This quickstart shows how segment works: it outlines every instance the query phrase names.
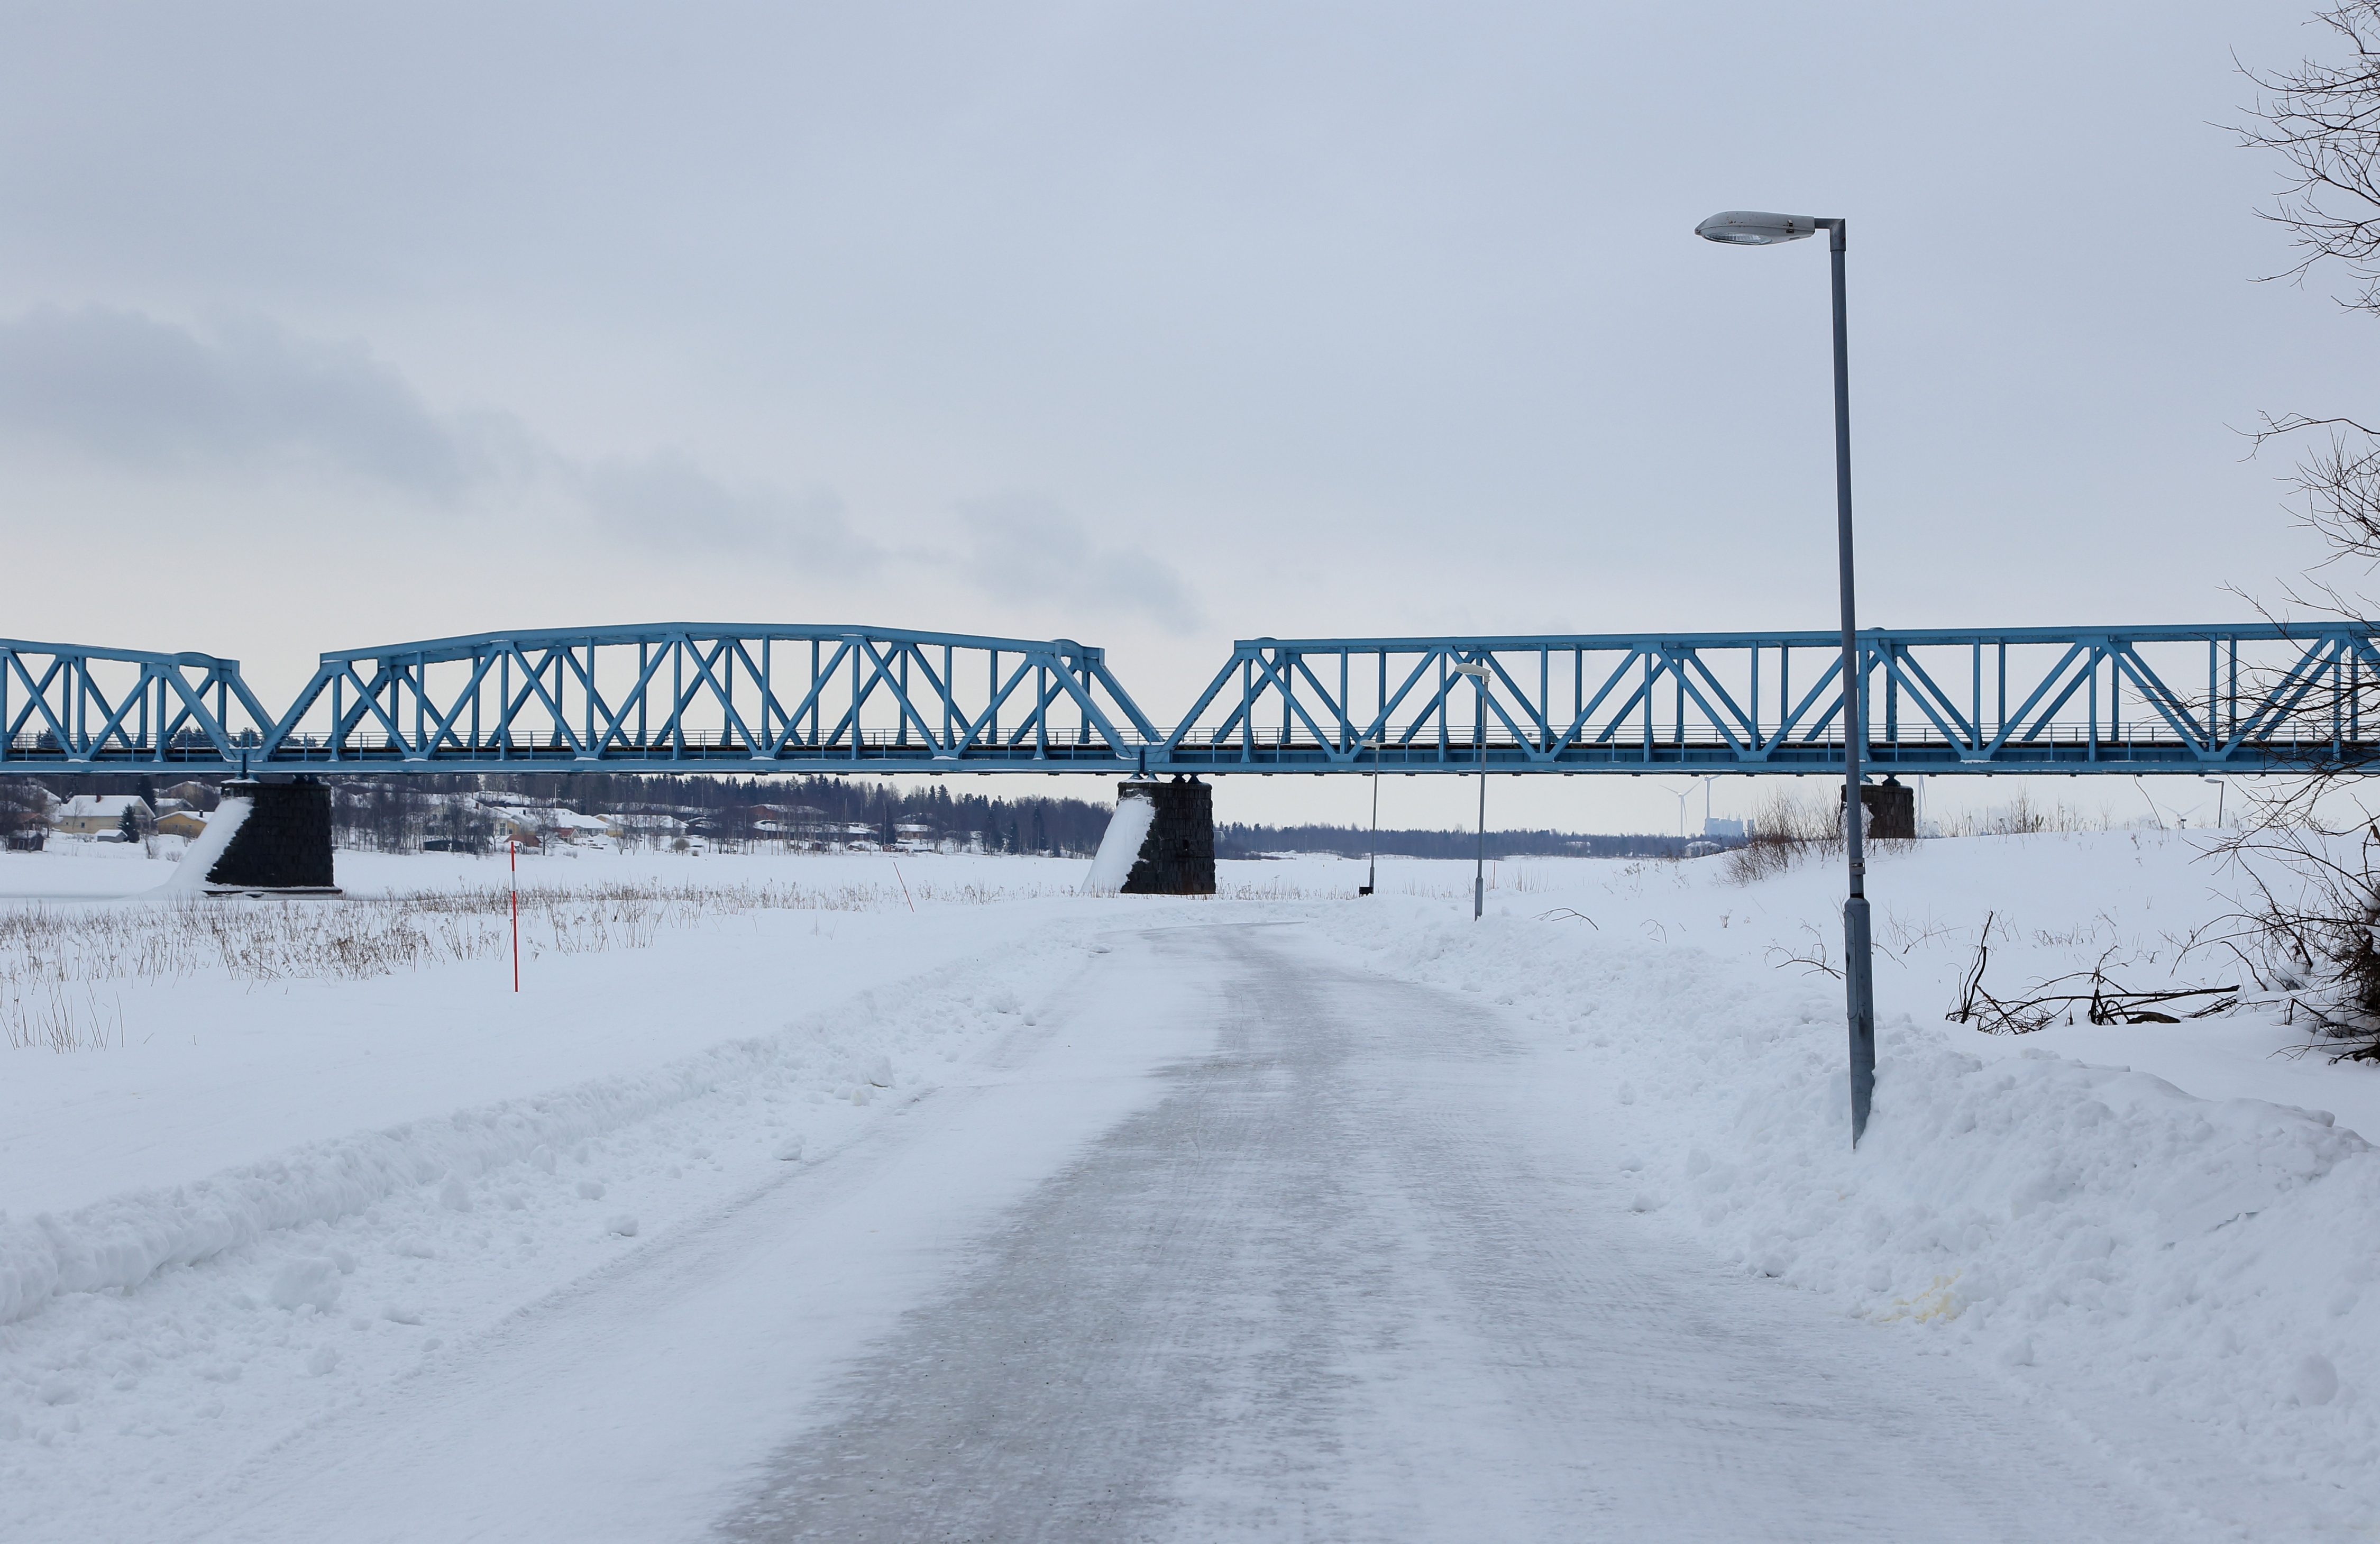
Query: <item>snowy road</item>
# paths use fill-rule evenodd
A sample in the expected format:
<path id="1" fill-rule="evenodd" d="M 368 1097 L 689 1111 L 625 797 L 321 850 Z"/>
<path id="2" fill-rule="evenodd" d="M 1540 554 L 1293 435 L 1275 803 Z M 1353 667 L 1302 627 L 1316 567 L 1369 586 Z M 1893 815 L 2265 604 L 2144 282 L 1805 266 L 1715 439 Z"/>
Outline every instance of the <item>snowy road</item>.
<path id="1" fill-rule="evenodd" d="M 1821 1317 L 1808 1302 L 1644 1241 L 1620 1195 L 1545 1138 L 1568 1122 L 1515 1087 L 1512 1047 L 1468 1004 L 1422 989 L 1318 967 L 1286 930 L 1200 927 L 1152 940 L 1213 981 L 1196 1007 L 1220 1019 L 1218 1050 L 1170 1070 L 1166 1100 L 1123 1123 L 1006 1217 L 978 1261 L 847 1376 L 833 1416 L 778 1456 L 765 1488 L 724 1525 L 733 1539 L 1545 1538 L 2071 1539 L 2172 1538 L 2170 1519 L 2069 1465 L 1988 1392 L 1869 1328 Z"/>
<path id="2" fill-rule="evenodd" d="M 1068 994 L 1075 1008 L 1018 1040 L 998 1076 L 924 1100 L 848 1150 L 800 1170 L 439 1357 L 400 1386 L 286 1441 L 180 1514 L 177 1535 L 212 1539 L 1119 1539 L 1249 1537 L 1324 1539 L 2178 1539 L 2198 1535 L 2090 1449 L 1910 1336 L 1828 1314 L 1815 1298 L 1731 1272 L 1629 1206 L 1623 1174 L 1585 1118 L 1527 1075 L 1527 1055 L 1475 1000 L 1348 971 L 1296 927 L 1193 926 L 1121 937 Z"/>

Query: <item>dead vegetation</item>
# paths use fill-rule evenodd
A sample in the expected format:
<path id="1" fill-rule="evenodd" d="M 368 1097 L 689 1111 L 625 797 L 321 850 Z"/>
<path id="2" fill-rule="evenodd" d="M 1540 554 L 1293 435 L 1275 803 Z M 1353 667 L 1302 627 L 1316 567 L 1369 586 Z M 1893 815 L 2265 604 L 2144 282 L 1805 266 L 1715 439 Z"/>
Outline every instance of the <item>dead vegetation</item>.
<path id="1" fill-rule="evenodd" d="M 2078 1012 L 2091 1025 L 2178 1024 L 2182 1017 L 2200 1018 L 2226 1013 L 2239 1004 L 2240 989 L 2237 985 L 2139 990 L 2120 986 L 2108 972 L 2132 963 L 2115 959 L 2117 951 L 2110 947 L 2089 970 L 2037 981 L 2020 996 L 2001 998 L 1984 987 L 1996 914 L 1987 913 L 1970 967 L 1962 979 L 1960 999 L 1945 1018 L 1994 1034 L 2031 1034 L 2062 1018 L 2070 1024 Z"/>
<path id="2" fill-rule="evenodd" d="M 2380 946 L 2375 946 L 2375 930 L 2380 930 L 2380 825 L 2367 821 L 2360 832 L 2328 832 L 2302 819 L 2262 824 L 2224 844 L 2223 854 L 2247 888 L 2241 909 L 2222 919 L 2224 930 L 2193 945 L 2229 953 L 2268 1000 L 2283 1005 L 2287 1023 L 2304 1017 L 2318 1047 L 2331 1051 L 2333 1060 L 2380 1061 Z M 2343 854 L 2337 844 L 2347 838 L 2355 845 Z"/>
<path id="3" fill-rule="evenodd" d="M 1787 872 L 1813 858 L 1841 859 L 1845 851 L 1840 796 L 1804 796 L 1786 789 L 1771 789 L 1751 817 L 1745 845 L 1727 853 L 1723 876 L 1731 883 L 1745 885 Z M 1909 851 L 1916 844 L 1901 838 L 1881 839 L 1869 837 L 1863 845 L 1869 857 Z"/>
<path id="4" fill-rule="evenodd" d="M 512 948 L 510 892 L 491 886 L 331 900 L 186 899 L 154 904 L 32 906 L 0 909 L 0 1030 L 11 1049 L 95 1050 L 123 1042 L 122 1006 L 102 989 L 109 983 L 143 986 L 223 979 L 249 987 L 299 980 L 360 980 L 440 966 L 504 958 Z M 525 888 L 518 893 L 523 954 L 581 954 L 650 947 L 664 931 L 759 911 L 860 912 L 911 905 L 897 887 L 856 884 L 813 887 L 776 881 L 674 884 L 647 881 L 619 881 L 581 886 Z M 916 902 L 967 905 L 1011 898 L 1019 893 L 980 885 L 914 885 Z"/>

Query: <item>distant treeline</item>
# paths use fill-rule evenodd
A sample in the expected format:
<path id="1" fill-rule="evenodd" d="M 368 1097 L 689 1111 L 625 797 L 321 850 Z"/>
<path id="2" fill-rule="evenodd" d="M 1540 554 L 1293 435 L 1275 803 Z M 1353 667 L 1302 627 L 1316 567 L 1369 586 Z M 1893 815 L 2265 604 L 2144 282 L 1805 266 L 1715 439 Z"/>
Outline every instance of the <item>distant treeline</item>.
<path id="1" fill-rule="evenodd" d="M 1498 859 L 1526 857 L 1681 857 L 1689 839 L 1675 836 L 1585 834 L 1549 831 L 1490 831 L 1486 833 L 1486 857 Z M 1372 850 L 1373 836 L 1366 828 L 1325 825 L 1275 826 L 1254 824 L 1229 824 L 1217 827 L 1217 857 L 1247 857 L 1282 852 L 1328 853 L 1360 858 Z M 1384 855 L 1433 858 L 1470 858 L 1479 850 L 1476 832 L 1403 829 L 1379 831 L 1377 851 Z"/>
<path id="2" fill-rule="evenodd" d="M 1089 856 L 1096 850 L 1112 809 L 1075 798 L 953 794 L 947 786 L 908 791 L 878 778 L 811 776 L 766 779 L 610 773 L 423 774 L 323 778 L 334 789 L 334 840 L 345 848 L 414 852 L 428 839 L 484 840 L 492 825 L 459 806 L 455 796 L 501 794 L 554 802 L 588 815 L 650 814 L 697 820 L 712 841 L 737 845 L 761 839 L 763 823 L 785 824 L 782 811 L 803 810 L 796 822 L 865 826 L 873 837 L 890 845 L 895 823 L 917 823 L 964 845 L 978 839 L 988 851 Z M 92 773 L 0 781 L 0 805 L 10 784 L 42 785 L 62 799 L 79 794 L 138 794 L 153 799 L 157 784 L 180 781 L 169 774 Z"/>
<path id="3" fill-rule="evenodd" d="M 589 815 L 664 815 L 695 820 L 713 841 L 737 845 L 765 839 L 764 824 L 785 826 L 784 810 L 806 811 L 795 822 L 862 827 L 889 846 L 899 823 L 920 824 L 964 845 L 978 840 L 989 851 L 1087 856 L 1096 851 L 1112 808 L 1070 797 L 1002 797 L 936 786 L 908 791 L 879 778 L 818 776 L 767 778 L 585 773 L 430 774 L 333 777 L 334 839 L 344 847 L 396 852 L 419 850 L 425 839 L 482 840 L 492 827 L 455 798 L 489 792 L 553 802 Z M 1539 856 L 1681 857 L 1686 839 L 1667 836 L 1580 834 L 1550 831 L 1501 831 L 1487 834 L 1488 857 L 1500 858 Z M 1244 857 L 1289 851 L 1365 856 L 1371 837 L 1362 826 L 1230 824 L 1217 827 L 1218 857 Z M 39 783 L 62 798 L 80 793 L 136 793 L 153 799 L 158 784 L 179 781 L 168 776 L 98 773 L 0 781 L 0 807 L 13 808 L 7 787 Z M 1378 833 L 1378 852 L 1402 857 L 1461 858 L 1472 857 L 1477 838 L 1466 831 L 1400 830 Z"/>

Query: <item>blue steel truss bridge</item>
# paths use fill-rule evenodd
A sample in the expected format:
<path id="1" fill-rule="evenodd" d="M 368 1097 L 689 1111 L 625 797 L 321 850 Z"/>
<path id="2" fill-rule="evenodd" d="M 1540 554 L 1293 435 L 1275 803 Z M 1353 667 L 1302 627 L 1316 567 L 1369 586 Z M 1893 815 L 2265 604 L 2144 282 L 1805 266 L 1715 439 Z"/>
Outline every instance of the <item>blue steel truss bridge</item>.
<path id="1" fill-rule="evenodd" d="M 1366 773 L 1840 774 L 1847 723 L 1840 635 L 1822 632 L 1241 640 L 1186 712 L 1161 723 L 1144 712 L 1099 649 L 1077 644 L 863 627 L 674 624 L 486 634 L 326 653 L 298 696 L 276 713 L 226 659 L 0 639 L 0 771 L 360 773 L 442 772 Z M 1861 633 L 1858 702 L 1869 764 L 1878 774 L 2306 772 L 2372 766 L 2380 740 L 2362 714 L 2380 682 L 2374 627 L 2351 623 L 2153 627 L 1876 630 Z"/>

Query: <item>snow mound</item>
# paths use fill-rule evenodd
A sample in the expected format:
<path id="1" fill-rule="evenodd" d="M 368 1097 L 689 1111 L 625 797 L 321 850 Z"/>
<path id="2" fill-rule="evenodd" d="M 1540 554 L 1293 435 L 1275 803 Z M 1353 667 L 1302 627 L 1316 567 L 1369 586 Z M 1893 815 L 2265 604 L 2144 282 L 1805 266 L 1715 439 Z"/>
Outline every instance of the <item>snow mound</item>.
<path id="1" fill-rule="evenodd" d="M 993 993 L 1016 1003 L 1014 981 L 1036 981 L 1052 954 L 1072 955 L 1078 947 L 1053 938 L 1036 946 L 967 957 L 808 1015 L 771 1034 L 719 1043 L 655 1067 L 294 1148 L 184 1185 L 127 1191 L 67 1213 L 0 1214 L 0 1327 L 28 1319 L 58 1295 L 135 1287 L 167 1267 L 194 1264 L 310 1224 L 334 1224 L 409 1192 L 420 1192 L 441 1216 L 468 1228 L 481 1194 L 505 1166 L 552 1174 L 561 1151 L 586 1164 L 591 1142 L 714 1094 L 739 1107 L 774 1111 L 795 1086 L 819 1100 L 866 1105 L 873 1090 L 897 1082 L 888 1046 L 908 1052 L 972 1029 L 958 1022 L 958 1007 Z M 390 1246 L 401 1257 L 435 1259 L 443 1251 L 427 1239 L 406 1234 Z M 771 1132 L 766 1141 L 794 1162 L 805 1149 L 800 1135 Z M 610 1192 L 604 1179 L 577 1176 L 575 1191 L 584 1201 L 601 1201 Z"/>
<path id="2" fill-rule="evenodd" d="M 1128 878 L 1153 822 L 1156 808 L 1152 798 L 1128 795 L 1122 798 L 1078 893 L 1086 894 L 1113 894 L 1119 893 Z"/>
<path id="3" fill-rule="evenodd" d="M 2003 1375 L 2043 1389 L 2102 1391 L 2138 1407 L 2159 1407 L 2248 1446 L 2275 1468 L 2343 1474 L 2369 1465 L 2380 1429 L 2370 1401 L 2380 1392 L 2380 1152 L 2325 1112 L 2250 1099 L 2204 1100 L 2143 1072 L 2079 1063 L 2030 1045 L 1986 1057 L 1959 1048 L 1974 1038 L 1893 1015 L 1881 1027 L 1873 1120 L 1856 1153 L 1850 1148 L 1840 988 L 1797 988 L 1735 973 L 1703 949 L 1582 934 L 1559 923 L 1382 914 L 1341 914 L 1332 930 L 1374 952 L 1381 967 L 1463 991 L 1493 990 L 1515 1018 L 1542 1022 L 1588 1100 L 1642 1224 L 1697 1233 L 1749 1274 L 1820 1294 L 1857 1317 L 1965 1347 Z"/>
<path id="4" fill-rule="evenodd" d="M 203 832 L 190 842 L 170 877 L 152 893 L 163 896 L 202 895 L 208 876 L 253 808 L 252 799 L 227 796 L 208 818 Z M 4 1310 L 0 1310 L 0 1322 L 7 1321 Z"/>

